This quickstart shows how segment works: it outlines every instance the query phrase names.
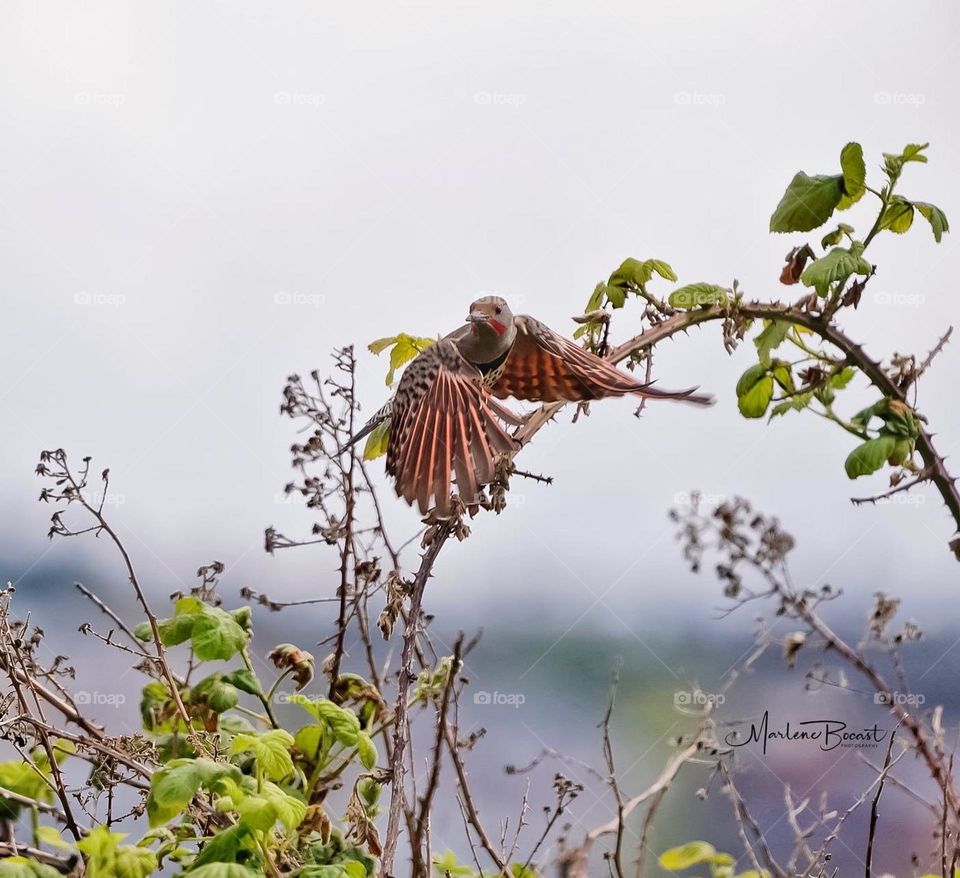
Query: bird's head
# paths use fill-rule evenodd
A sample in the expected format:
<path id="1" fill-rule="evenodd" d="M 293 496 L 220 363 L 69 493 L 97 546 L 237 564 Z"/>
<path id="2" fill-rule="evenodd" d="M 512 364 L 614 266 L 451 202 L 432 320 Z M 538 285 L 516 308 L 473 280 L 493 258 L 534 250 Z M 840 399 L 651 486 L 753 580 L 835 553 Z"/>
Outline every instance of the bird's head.
<path id="1" fill-rule="evenodd" d="M 513 315 L 507 303 L 503 298 L 496 296 L 485 296 L 473 302 L 470 307 L 470 313 L 466 319 L 473 327 L 473 331 L 478 334 L 499 337 L 512 336 L 513 326 Z"/>

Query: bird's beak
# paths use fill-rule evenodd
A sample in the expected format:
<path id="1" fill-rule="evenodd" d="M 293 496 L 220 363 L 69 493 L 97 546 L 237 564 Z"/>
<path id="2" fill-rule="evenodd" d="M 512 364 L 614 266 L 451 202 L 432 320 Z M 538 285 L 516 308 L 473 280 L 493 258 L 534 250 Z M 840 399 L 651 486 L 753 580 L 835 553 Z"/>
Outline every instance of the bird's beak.
<path id="1" fill-rule="evenodd" d="M 489 315 L 479 311 L 473 311 L 467 316 L 466 321 L 470 323 L 478 323 L 487 322 L 489 319 Z"/>

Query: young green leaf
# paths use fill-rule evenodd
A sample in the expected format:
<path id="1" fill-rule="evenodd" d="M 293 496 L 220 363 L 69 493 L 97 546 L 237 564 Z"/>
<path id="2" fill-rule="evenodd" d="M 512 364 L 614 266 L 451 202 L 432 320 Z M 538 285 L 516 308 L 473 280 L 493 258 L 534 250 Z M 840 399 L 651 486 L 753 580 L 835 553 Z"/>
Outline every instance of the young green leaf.
<path id="1" fill-rule="evenodd" d="M 930 226 L 937 243 L 940 243 L 944 232 L 949 232 L 949 225 L 946 217 L 942 210 L 932 204 L 921 202 L 915 202 L 914 206 L 928 222 Z"/>
<path id="2" fill-rule="evenodd" d="M 189 870 L 190 878 L 263 878 L 264 874 L 262 870 L 250 868 L 236 863 L 210 862 Z"/>
<path id="3" fill-rule="evenodd" d="M 840 202 L 844 194 L 844 179 L 842 175 L 829 176 L 819 175 L 811 177 L 803 172 L 798 172 L 790 183 L 770 220 L 770 232 L 785 233 L 812 230 L 824 224 L 830 217 Z"/>
<path id="4" fill-rule="evenodd" d="M 22 856 L 11 856 L 0 859 L 0 878 L 62 878 L 60 872 L 53 867 Z"/>
<path id="5" fill-rule="evenodd" d="M 878 471 L 893 453 L 897 442 L 896 437 L 888 434 L 882 434 L 878 437 L 869 440 L 856 447 L 846 459 L 845 468 L 848 478 L 853 479 Z"/>
<path id="6" fill-rule="evenodd" d="M 772 375 L 765 375 L 744 394 L 738 397 L 738 407 L 742 415 L 747 418 L 760 418 L 765 414 L 772 398 L 774 382 Z"/>
<path id="7" fill-rule="evenodd" d="M 880 229 L 888 230 L 901 235 L 910 229 L 914 216 L 914 206 L 908 201 L 899 197 L 894 197 L 885 209 L 880 221 Z"/>
<path id="8" fill-rule="evenodd" d="M 764 328 L 754 340 L 758 353 L 760 363 L 766 366 L 770 363 L 771 352 L 780 346 L 786 338 L 792 324 L 785 321 L 772 320 L 765 322 Z"/>
<path id="9" fill-rule="evenodd" d="M 703 841 L 691 841 L 681 846 L 669 849 L 659 856 L 659 863 L 663 868 L 672 871 L 679 871 L 710 860 L 717 852 L 713 845 Z"/>
<path id="10" fill-rule="evenodd" d="M 371 770 L 376 766 L 378 755 L 375 745 L 370 736 L 363 732 L 359 732 L 357 740 L 358 753 L 362 763 L 366 769 Z"/>
<path id="11" fill-rule="evenodd" d="M 801 281 L 805 286 L 814 287 L 820 296 L 826 295 L 831 284 L 845 280 L 853 274 L 868 275 L 872 272 L 872 265 L 859 253 L 863 249 L 851 246 L 850 250 L 836 247 L 823 257 L 809 264 L 801 276 Z"/>
<path id="12" fill-rule="evenodd" d="M 249 670 L 244 668 L 222 675 L 223 681 L 231 684 L 241 691 L 253 695 L 261 694 L 262 688 L 255 674 Z"/>
<path id="13" fill-rule="evenodd" d="M 390 367 L 386 379 L 387 386 L 391 386 L 394 382 L 396 370 L 400 368 L 434 343 L 437 339 L 413 336 L 406 333 L 400 333 L 395 336 L 378 339 L 368 344 L 368 349 L 375 354 L 379 354 L 390 347 Z"/>
<path id="14" fill-rule="evenodd" d="M 261 770 L 272 780 L 280 780 L 292 773 L 293 764 L 289 749 L 294 743 L 294 737 L 284 729 L 275 729 L 261 734 L 240 734 L 235 737 L 231 745 L 231 753 L 252 752 Z"/>
<path id="15" fill-rule="evenodd" d="M 360 731 L 360 724 L 356 715 L 352 712 L 341 707 L 326 699 L 311 699 L 298 693 L 289 697 L 289 702 L 299 705 L 316 719 L 327 723 L 337 740 L 346 746 L 351 747 L 357 746 L 357 742 Z"/>
<path id="16" fill-rule="evenodd" d="M 204 611 L 195 620 L 191 636 L 191 644 L 196 657 L 202 661 L 231 659 L 247 644 L 247 633 L 237 622 L 231 614 L 219 608 L 204 605 Z"/>
<path id="17" fill-rule="evenodd" d="M 391 423 L 389 418 L 376 426 L 367 438 L 363 451 L 363 459 L 367 461 L 375 459 L 387 453 L 389 445 L 389 439 Z"/>
<path id="18" fill-rule="evenodd" d="M 841 152 L 840 160 L 842 172 L 844 194 L 837 208 L 842 210 L 848 208 L 860 200 L 865 191 L 866 169 L 861 144 L 852 141 L 846 145 Z"/>

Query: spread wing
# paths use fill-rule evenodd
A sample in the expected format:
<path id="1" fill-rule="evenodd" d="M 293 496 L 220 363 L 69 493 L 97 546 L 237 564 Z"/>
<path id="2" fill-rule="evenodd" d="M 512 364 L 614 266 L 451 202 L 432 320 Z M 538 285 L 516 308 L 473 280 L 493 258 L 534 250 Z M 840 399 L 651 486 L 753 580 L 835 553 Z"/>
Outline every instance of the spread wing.
<path id="1" fill-rule="evenodd" d="M 394 400 L 386 466 L 387 472 L 395 478 L 397 494 L 412 505 L 416 501 L 422 514 L 428 512 L 432 497 L 440 514 L 449 515 L 451 478 L 455 476 L 458 491 L 466 504 L 476 502 L 478 485 L 492 481 L 495 474 L 495 456 L 516 449 L 516 444 L 485 404 L 477 370 L 463 359 L 452 341 L 443 339 L 415 358 L 403 373 Z"/>
<path id="2" fill-rule="evenodd" d="M 517 330 L 516 340 L 491 391 L 495 397 L 542 401 L 579 401 L 631 394 L 655 398 L 677 399 L 700 404 L 712 404 L 712 397 L 694 394 L 695 389 L 680 391 L 659 390 L 638 381 L 609 362 L 576 345 L 534 318 L 519 314 L 513 319 Z"/>

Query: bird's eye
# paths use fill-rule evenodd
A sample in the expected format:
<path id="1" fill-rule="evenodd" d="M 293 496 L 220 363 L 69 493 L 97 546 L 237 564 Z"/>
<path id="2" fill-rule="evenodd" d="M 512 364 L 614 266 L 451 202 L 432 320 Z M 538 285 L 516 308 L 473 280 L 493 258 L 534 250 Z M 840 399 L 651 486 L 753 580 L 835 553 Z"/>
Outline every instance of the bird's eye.
<path id="1" fill-rule="evenodd" d="M 498 316 L 499 315 L 502 313 L 502 307 L 498 306 L 495 308 L 495 312 Z"/>

